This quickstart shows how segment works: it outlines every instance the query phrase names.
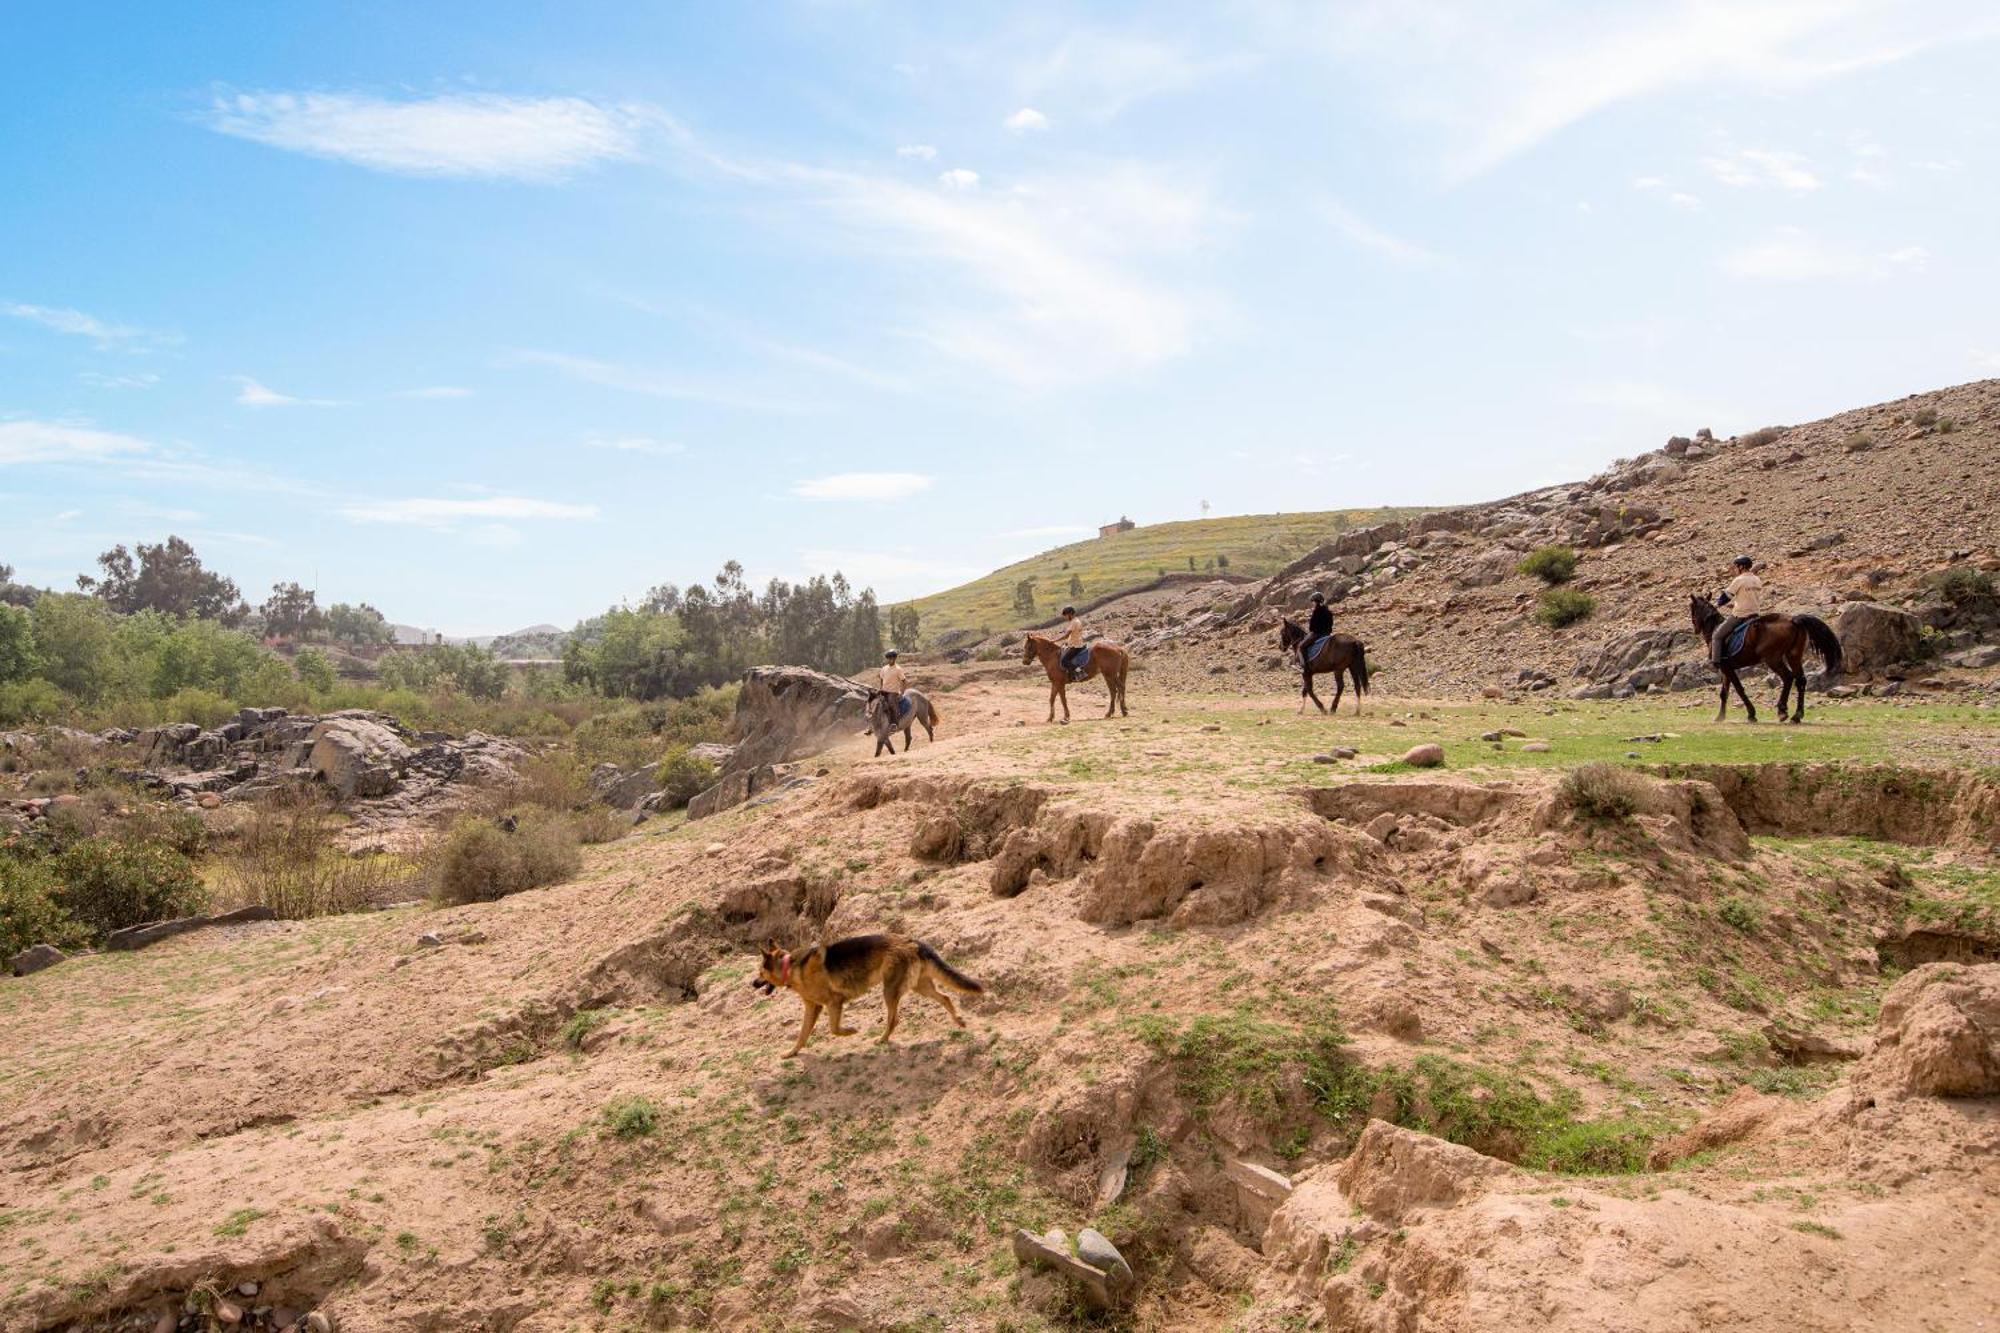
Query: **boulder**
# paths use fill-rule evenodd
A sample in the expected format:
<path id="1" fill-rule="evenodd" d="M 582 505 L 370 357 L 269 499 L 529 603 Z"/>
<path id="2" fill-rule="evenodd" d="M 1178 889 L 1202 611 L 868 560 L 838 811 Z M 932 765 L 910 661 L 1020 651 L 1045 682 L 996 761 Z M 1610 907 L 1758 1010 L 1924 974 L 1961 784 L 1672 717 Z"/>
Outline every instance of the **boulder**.
<path id="1" fill-rule="evenodd" d="M 1842 644 L 1845 669 L 1856 672 L 1873 672 L 1910 661 L 1918 655 L 1923 625 L 1918 617 L 1900 609 L 1870 602 L 1849 602 L 1842 607 L 1833 627 Z"/>
<path id="2" fill-rule="evenodd" d="M 1914 969 L 1893 985 L 1881 1002 L 1875 1048 L 1856 1068 L 1853 1085 L 1877 1094 L 1949 1097 L 1989 1097 L 2000 1093 L 2000 962 L 1971 966 L 1932 962 Z"/>
<path id="3" fill-rule="evenodd" d="M 628 772 L 619 771 L 615 766 L 605 765 L 611 772 L 593 774 L 592 783 L 600 800 L 614 809 L 623 810 L 638 810 L 646 798 L 659 792 L 660 783 L 657 765 L 643 765 Z"/>
<path id="4" fill-rule="evenodd" d="M 1977 645 L 1951 653 L 1943 659 L 1948 665 L 1969 669 L 1981 669 L 2000 665 L 2000 642 Z"/>
<path id="5" fill-rule="evenodd" d="M 687 809 L 689 820 L 698 820 L 741 805 L 777 783 L 776 772 L 768 763 L 748 769 L 725 773 L 716 783 L 690 800 Z"/>
<path id="6" fill-rule="evenodd" d="M 370 717 L 336 713 L 315 725 L 309 735 L 310 747 L 306 763 L 315 777 L 324 781 L 343 799 L 384 796 L 395 790 L 413 758 L 413 752 L 391 728 Z"/>
<path id="7" fill-rule="evenodd" d="M 1442 746 L 1436 743 L 1424 743 L 1411 748 L 1401 757 L 1401 762 L 1414 767 L 1435 767 L 1443 765 L 1445 761 L 1445 754 Z"/>
<path id="8" fill-rule="evenodd" d="M 745 673 L 731 726 L 731 738 L 736 746 L 728 761 L 728 769 L 741 770 L 803 757 L 821 750 L 839 736 L 864 730 L 864 710 L 869 694 L 867 689 L 845 678 L 803 667 L 758 666 Z"/>
<path id="9" fill-rule="evenodd" d="M 15 977 L 23 977 L 65 961 L 68 955 L 53 945 L 46 943 L 41 943 L 25 949 L 13 956 L 10 962 L 10 970 Z"/>
<path id="10" fill-rule="evenodd" d="M 1338 1169 L 1337 1180 L 1341 1194 L 1353 1205 L 1385 1222 L 1396 1222 L 1411 1208 L 1453 1204 L 1484 1191 L 1491 1183 L 1510 1174 L 1512 1169 L 1505 1163 L 1462 1146 L 1378 1120 L 1371 1120 L 1351 1153 Z"/>
<path id="11" fill-rule="evenodd" d="M 1106 1274 L 1107 1284 L 1114 1298 L 1120 1298 L 1136 1284 L 1135 1275 L 1129 1264 L 1108 1238 L 1094 1229 L 1085 1226 L 1078 1234 L 1076 1245 L 1077 1257 Z"/>

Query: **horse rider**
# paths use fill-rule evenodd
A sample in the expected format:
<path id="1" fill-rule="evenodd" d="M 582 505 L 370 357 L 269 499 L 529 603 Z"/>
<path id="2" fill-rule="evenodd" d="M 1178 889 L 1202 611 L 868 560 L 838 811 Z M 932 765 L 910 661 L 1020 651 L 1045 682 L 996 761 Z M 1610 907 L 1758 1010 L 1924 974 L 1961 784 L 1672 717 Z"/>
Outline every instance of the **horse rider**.
<path id="1" fill-rule="evenodd" d="M 1064 645 L 1059 664 L 1070 682 L 1082 681 L 1081 664 L 1086 652 L 1084 626 L 1074 607 L 1065 605 L 1060 612 L 1065 624 L 1054 637 L 1058 643 Z"/>
<path id="2" fill-rule="evenodd" d="M 1333 633 L 1333 617 L 1322 593 L 1315 591 L 1311 596 L 1312 609 L 1309 615 L 1306 636 L 1299 647 L 1302 665 L 1309 662 L 1318 642 Z"/>
<path id="3" fill-rule="evenodd" d="M 1711 662 L 1719 668 L 1727 655 L 1727 645 L 1740 626 L 1764 613 L 1767 594 L 1763 582 L 1753 571 L 1754 561 L 1749 554 L 1740 554 L 1732 560 L 1735 576 L 1717 599 L 1716 606 L 1730 608 L 1730 615 L 1715 631 L 1710 647 Z"/>
<path id="4" fill-rule="evenodd" d="M 881 669 L 879 687 L 882 693 L 888 697 L 893 717 L 900 717 L 903 697 L 908 687 L 907 677 L 898 663 L 898 650 L 891 648 L 884 653 L 884 664 Z"/>

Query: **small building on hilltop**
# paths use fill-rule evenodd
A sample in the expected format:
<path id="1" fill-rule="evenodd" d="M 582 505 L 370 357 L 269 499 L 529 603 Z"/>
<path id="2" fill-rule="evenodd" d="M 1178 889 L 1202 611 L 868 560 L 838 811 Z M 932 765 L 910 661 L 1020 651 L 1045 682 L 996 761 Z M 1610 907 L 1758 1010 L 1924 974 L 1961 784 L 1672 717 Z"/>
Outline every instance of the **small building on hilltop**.
<path id="1" fill-rule="evenodd" d="M 1098 529 L 1099 538 L 1109 538 L 1122 532 L 1131 530 L 1136 527 L 1135 523 L 1127 517 L 1122 516 L 1116 522 L 1103 525 Z"/>

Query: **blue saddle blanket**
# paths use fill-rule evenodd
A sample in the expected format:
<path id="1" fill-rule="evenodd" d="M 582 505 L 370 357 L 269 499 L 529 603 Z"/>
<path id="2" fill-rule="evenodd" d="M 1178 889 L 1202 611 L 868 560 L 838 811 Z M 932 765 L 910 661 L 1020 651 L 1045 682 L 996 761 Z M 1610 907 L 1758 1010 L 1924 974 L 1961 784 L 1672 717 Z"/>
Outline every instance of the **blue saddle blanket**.
<path id="1" fill-rule="evenodd" d="M 1082 647 L 1065 650 L 1062 663 L 1066 671 L 1080 673 L 1087 671 L 1089 666 L 1093 649 L 1090 644 Z"/>
<path id="2" fill-rule="evenodd" d="M 1301 649 L 1303 661 L 1310 663 L 1332 636 L 1330 634 L 1312 637 L 1306 640 Z"/>
<path id="3" fill-rule="evenodd" d="M 1725 645 L 1724 654 L 1725 659 L 1732 657 L 1741 651 L 1749 629 L 1756 623 L 1756 618 L 1743 621 L 1730 635 Z"/>
<path id="4" fill-rule="evenodd" d="M 893 715 L 896 721 L 901 721 L 909 716 L 914 706 L 913 702 L 907 694 L 898 695 L 894 703 L 894 711 Z"/>

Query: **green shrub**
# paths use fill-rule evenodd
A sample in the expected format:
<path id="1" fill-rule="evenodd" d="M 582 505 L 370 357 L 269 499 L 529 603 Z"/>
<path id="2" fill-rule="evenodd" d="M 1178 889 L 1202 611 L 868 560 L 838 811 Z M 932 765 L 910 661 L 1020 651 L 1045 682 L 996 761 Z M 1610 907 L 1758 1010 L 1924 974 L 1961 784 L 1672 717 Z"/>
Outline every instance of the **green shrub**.
<path id="1" fill-rule="evenodd" d="M 529 889 L 569 879 L 582 864 L 577 832 L 566 817 L 527 810 L 517 815 L 518 824 L 514 832 L 507 832 L 488 819 L 468 817 L 459 821 L 432 852 L 432 876 L 436 898 L 447 904 L 490 901 Z"/>
<path id="2" fill-rule="evenodd" d="M 214 875 L 217 895 L 231 907 L 255 904 L 271 907 L 281 919 L 293 920 L 351 912 L 396 897 L 409 897 L 413 869 L 404 859 L 384 855 L 350 856 L 333 844 L 338 825 L 329 800 L 316 791 L 275 796 L 253 806 L 249 819 L 222 857 Z"/>
<path id="3" fill-rule="evenodd" d="M 1588 594 L 1575 589 L 1552 587 L 1541 592 L 1537 605 L 1536 617 L 1551 628 L 1561 628 L 1589 617 L 1595 611 L 1595 599 Z"/>
<path id="4" fill-rule="evenodd" d="M 1991 575 L 1972 567 L 1961 565 L 1941 571 L 1930 580 L 1933 591 L 1945 600 L 1957 604 L 1994 597 L 1995 585 Z"/>
<path id="5" fill-rule="evenodd" d="M 130 926 L 195 914 L 205 907 L 206 894 L 190 860 L 170 846 L 155 842 L 132 842 L 99 838 L 75 843 L 50 858 L 50 867 L 59 881 L 56 899 L 66 912 L 95 937 Z"/>
<path id="6" fill-rule="evenodd" d="M 48 865 L 40 860 L 0 853 L 0 958 L 5 958 L 42 942 L 68 949 L 88 943 L 87 932 L 66 913 L 56 898 L 57 882 Z"/>
<path id="7" fill-rule="evenodd" d="M 1643 780 L 1636 774 L 1613 763 L 1599 761 L 1585 764 L 1570 771 L 1560 784 L 1559 795 L 1570 810 L 1580 817 L 1609 821 L 1629 818 L 1639 807 L 1645 790 Z"/>
<path id="8" fill-rule="evenodd" d="M 666 808 L 675 809 L 683 807 L 696 795 L 713 784 L 716 779 L 716 767 L 708 761 L 690 753 L 688 747 L 677 746 L 670 750 L 658 767 L 658 776 Z"/>
<path id="9" fill-rule="evenodd" d="M 586 1008 L 577 1011 L 567 1022 L 561 1032 L 561 1043 L 570 1050 L 581 1050 L 590 1034 L 610 1021 L 610 1010 Z"/>
<path id="10" fill-rule="evenodd" d="M 1910 415 L 1909 419 L 1911 423 L 1919 427 L 1928 428 L 1934 426 L 1938 420 L 1938 414 L 1934 408 L 1926 407 L 1917 410 Z"/>
<path id="11" fill-rule="evenodd" d="M 1574 576 L 1578 563 L 1578 554 L 1573 548 L 1562 545 L 1550 545 L 1533 550 L 1519 562 L 1516 568 L 1519 573 L 1540 579 L 1550 585 L 1566 583 Z"/>
<path id="12" fill-rule="evenodd" d="M 332 662 L 324 652 L 316 648 L 306 648 L 299 651 L 293 659 L 293 671 L 300 682 L 312 690 L 321 693 L 329 692 L 336 682 L 336 674 Z"/>
<path id="13" fill-rule="evenodd" d="M 654 1104 L 644 1096 L 632 1095 L 613 1100 L 604 1108 L 603 1117 L 611 1133 L 617 1137 L 626 1139 L 649 1136 L 656 1131 L 658 1120 L 658 1111 Z"/>
<path id="14" fill-rule="evenodd" d="M 1867 431 L 1857 431 L 1848 435 L 1843 443 L 1843 450 L 1848 453 L 1863 452 L 1873 449 L 1876 443 L 1875 437 Z"/>
<path id="15" fill-rule="evenodd" d="M 47 680 L 34 678 L 0 684 L 0 725 L 11 726 L 54 723 L 71 714 L 75 702 L 59 688 Z"/>
<path id="16" fill-rule="evenodd" d="M 1756 905 L 1740 897 L 1733 896 L 1723 900 L 1718 906 L 1717 913 L 1719 919 L 1733 928 L 1744 933 L 1754 933 L 1762 923 L 1762 912 Z"/>

